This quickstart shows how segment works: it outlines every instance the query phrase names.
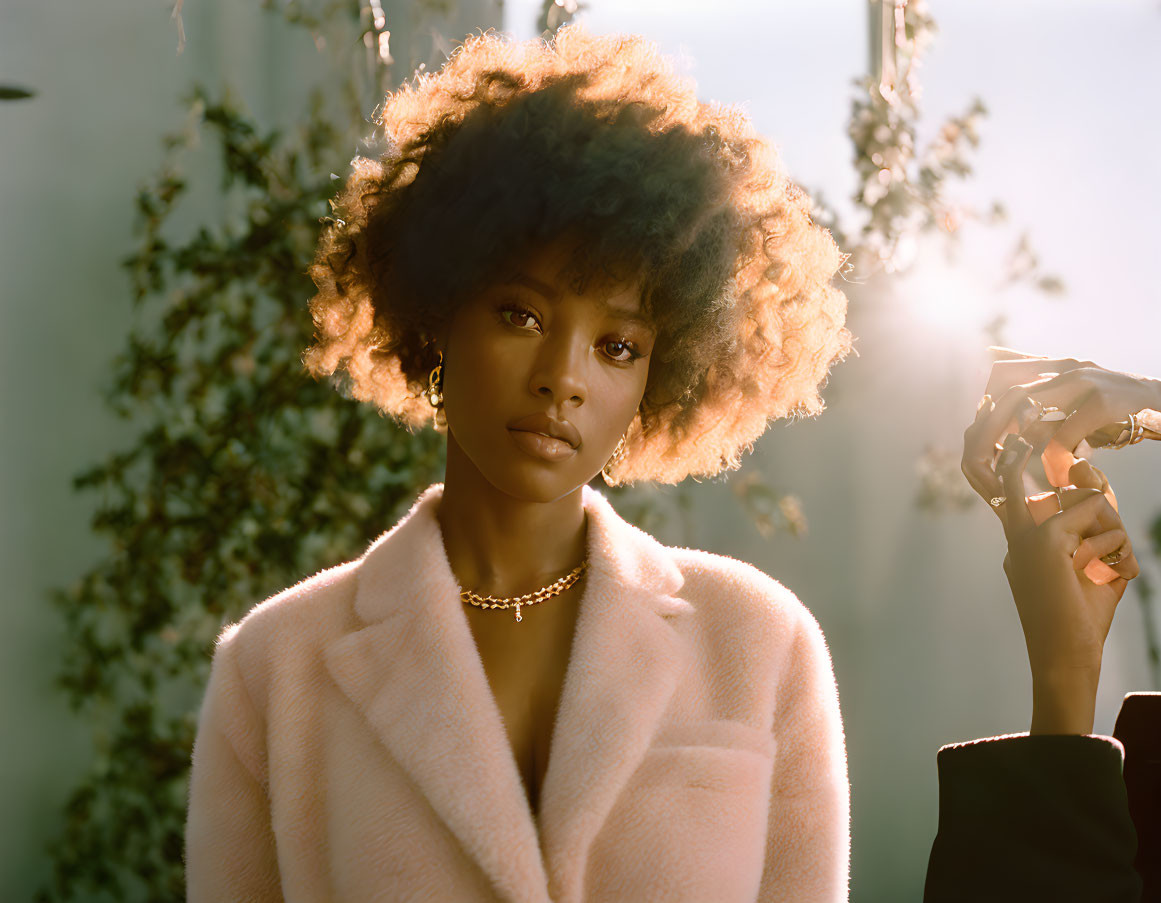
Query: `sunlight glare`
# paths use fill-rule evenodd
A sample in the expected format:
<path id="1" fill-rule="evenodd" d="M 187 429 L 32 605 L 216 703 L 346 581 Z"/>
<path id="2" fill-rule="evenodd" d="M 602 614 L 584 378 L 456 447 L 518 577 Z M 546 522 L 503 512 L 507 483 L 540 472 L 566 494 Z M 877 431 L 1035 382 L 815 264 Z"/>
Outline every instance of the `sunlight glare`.
<path id="1" fill-rule="evenodd" d="M 918 329 L 926 334 L 933 331 L 944 337 L 956 336 L 978 342 L 987 321 L 995 316 L 994 306 L 990 301 L 991 293 L 969 267 L 948 262 L 939 250 L 919 255 L 916 264 L 900 279 L 899 295 Z"/>

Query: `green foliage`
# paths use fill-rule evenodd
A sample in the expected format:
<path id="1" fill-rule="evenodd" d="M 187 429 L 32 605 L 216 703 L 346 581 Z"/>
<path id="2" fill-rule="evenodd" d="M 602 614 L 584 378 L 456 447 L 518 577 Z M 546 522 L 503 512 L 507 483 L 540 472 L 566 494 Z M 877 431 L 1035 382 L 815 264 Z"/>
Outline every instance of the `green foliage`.
<path id="1" fill-rule="evenodd" d="M 796 495 L 785 493 L 771 485 L 755 470 L 750 470 L 731 483 L 731 490 L 763 537 L 770 538 L 779 532 L 785 532 L 795 537 L 804 536 L 808 531 L 808 524 L 801 501 Z"/>
<path id="2" fill-rule="evenodd" d="M 920 235 L 940 234 L 953 248 L 963 226 L 971 221 L 994 227 L 1007 221 L 1006 209 L 997 201 L 981 211 L 954 197 L 951 186 L 968 179 L 973 172 L 970 154 L 979 144 L 981 123 L 988 113 L 981 98 L 973 98 L 963 113 L 949 117 L 940 125 L 932 139 L 920 147 L 917 137 L 922 120 L 918 68 L 938 29 L 924 0 L 910 0 L 903 9 L 903 28 L 892 51 L 886 52 L 880 71 L 855 82 L 856 88 L 848 131 L 854 149 L 853 162 L 859 181 L 853 198 L 858 212 L 853 222 L 841 223 L 833 212 L 823 210 L 821 219 L 835 234 L 840 246 L 850 251 L 853 270 L 863 278 L 882 270 L 888 273 L 906 272 L 916 260 Z M 1057 276 L 1044 274 L 1026 233 L 1021 236 L 1007 263 L 1003 285 L 1026 282 L 1049 294 L 1060 294 L 1065 286 Z"/>
<path id="3" fill-rule="evenodd" d="M 915 503 L 920 510 L 934 514 L 975 509 L 981 501 L 964 478 L 960 465 L 960 453 L 935 445 L 929 445 L 917 462 L 919 485 Z"/>
<path id="4" fill-rule="evenodd" d="M 53 595 L 72 641 L 58 680 L 73 706 L 93 727 L 96 751 L 92 767 L 69 799 L 64 836 L 54 845 L 55 879 L 38 900 L 183 900 L 182 845 L 189 757 L 214 640 L 222 625 L 236 619 L 257 601 L 324 568 L 355 557 L 413 499 L 415 488 L 441 478 L 443 466 L 441 438 L 431 431 L 413 435 L 305 374 L 298 353 L 310 343 L 312 326 L 307 305 L 314 287 L 305 274 L 334 185 L 329 173 L 344 170 L 345 136 L 316 108 L 295 134 L 263 133 L 235 105 L 198 91 L 189 100 L 190 128 L 169 138 L 161 172 L 138 194 L 140 248 L 126 261 L 139 317 L 107 393 L 109 404 L 139 432 L 131 447 L 77 477 L 74 485 L 103 499 L 92 528 L 110 539 L 110 557 L 76 584 Z M 212 186 L 190 184 L 181 164 L 195 139 L 221 153 L 221 220 L 178 241 L 170 235 L 175 213 L 191 194 L 212 193 Z"/>
<path id="5" fill-rule="evenodd" d="M 954 186 L 973 176 L 971 152 L 979 146 L 981 125 L 988 111 L 980 98 L 971 99 L 964 112 L 945 119 L 928 142 L 921 146 L 917 138 L 922 122 L 918 68 L 938 29 L 924 0 L 909 0 L 903 8 L 903 27 L 888 37 L 879 70 L 857 82 L 848 128 L 858 182 L 853 198 L 857 214 L 848 222 L 841 221 L 835 212 L 823 206 L 818 218 L 850 254 L 849 268 L 859 280 L 845 289 L 858 302 L 861 284 L 881 273 L 889 277 L 904 276 L 918 259 L 922 237 L 937 236 L 951 256 L 966 224 L 974 222 L 991 228 L 1007 223 L 1007 210 L 996 200 L 985 209 L 977 209 L 955 197 Z M 962 479 L 958 451 L 930 444 L 917 463 L 919 485 L 916 500 L 919 509 L 932 514 L 964 510 L 976 504 L 975 496 Z M 997 289 L 1024 283 L 1052 296 L 1064 293 L 1064 283 L 1058 276 L 1045 273 L 1027 232 L 1020 234 L 1004 263 Z M 1003 346 L 1007 317 L 1001 312 L 983 328 L 988 343 Z M 875 282 L 869 295 L 891 288 L 889 282 Z M 879 3 L 872 3 L 872 17 L 878 15 Z M 856 316 L 860 304 L 851 305 Z"/>

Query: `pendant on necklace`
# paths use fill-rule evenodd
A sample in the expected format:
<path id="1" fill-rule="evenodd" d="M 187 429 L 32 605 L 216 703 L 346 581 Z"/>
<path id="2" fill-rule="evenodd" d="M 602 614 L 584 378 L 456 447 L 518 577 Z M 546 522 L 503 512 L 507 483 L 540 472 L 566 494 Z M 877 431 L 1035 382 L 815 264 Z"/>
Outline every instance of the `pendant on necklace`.
<path id="1" fill-rule="evenodd" d="M 521 606 L 518 604 L 516 605 L 515 620 L 518 622 L 522 620 L 522 617 L 520 609 Z"/>

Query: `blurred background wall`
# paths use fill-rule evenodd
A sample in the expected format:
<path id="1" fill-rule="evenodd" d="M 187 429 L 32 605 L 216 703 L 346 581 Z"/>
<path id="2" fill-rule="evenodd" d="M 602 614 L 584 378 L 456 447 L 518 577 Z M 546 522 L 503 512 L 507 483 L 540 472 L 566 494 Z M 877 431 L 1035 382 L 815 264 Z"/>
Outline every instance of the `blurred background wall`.
<path id="1" fill-rule="evenodd" d="M 981 228 L 965 234 L 956 265 L 929 251 L 931 263 L 849 312 L 859 354 L 837 368 L 824 395 L 830 408 L 819 420 L 772 427 L 748 466 L 803 502 L 808 534 L 761 536 L 725 484 L 695 486 L 693 516 L 660 532 L 665 541 L 698 546 L 753 562 L 792 588 L 813 611 L 827 634 L 837 673 L 848 740 L 853 806 L 853 901 L 918 900 L 936 817 L 935 751 L 942 743 L 1028 728 L 1030 690 L 1022 636 L 1001 570 L 1002 536 L 983 504 L 936 515 L 917 508 L 920 456 L 932 446 L 955 451 L 983 388 L 988 365 L 986 326 L 1002 313 L 1006 343 L 1031 351 L 1093 358 L 1105 366 L 1161 375 L 1161 294 L 1145 270 L 1161 237 L 1161 176 L 1156 88 L 1161 82 L 1161 11 L 1154 2 L 947 0 L 930 4 L 941 30 L 921 73 L 927 122 L 937 123 L 979 94 L 989 107 L 974 178 L 960 190 L 970 204 L 1003 200 L 1017 229 L 1028 228 L 1047 268 L 1063 277 L 1069 292 L 1057 299 L 1025 289 L 995 290 L 997 263 L 1012 242 Z M 46 845 L 60 827 L 60 807 L 91 752 L 90 730 L 71 715 L 51 684 L 66 642 L 45 593 L 83 573 L 104 550 L 87 528 L 96 500 L 73 493 L 70 478 L 126 441 L 98 395 L 131 321 L 128 285 L 118 261 L 130 251 L 135 188 L 160 160 L 160 136 L 182 124 L 178 100 L 193 80 L 231 85 L 259 119 L 284 116 L 319 57 L 309 40 L 251 2 L 184 4 L 187 45 L 180 56 L 167 2 L 66 5 L 7 0 L 0 8 L 0 81 L 34 89 L 33 99 L 0 104 L 0 310 L 0 567 L 6 591 L 0 611 L 0 887 L 6 900 L 26 900 L 47 876 Z M 591 31 L 640 31 L 683 60 L 706 98 L 745 103 L 760 130 L 777 138 L 794 179 L 842 209 L 855 184 L 846 132 L 854 80 L 867 70 L 867 20 L 863 0 L 767 3 L 593 2 L 582 17 Z M 1109 733 L 1122 694 L 1150 686 L 1141 614 L 1130 590 L 1108 641 L 1096 728 Z M 1153 446 L 1098 457 L 1114 482 L 1129 529 L 1138 536 L 1161 505 L 1161 456 Z M 465 7 L 465 21 L 501 23 L 520 38 L 534 35 L 539 3 Z M 390 14 L 405 29 L 406 3 Z"/>

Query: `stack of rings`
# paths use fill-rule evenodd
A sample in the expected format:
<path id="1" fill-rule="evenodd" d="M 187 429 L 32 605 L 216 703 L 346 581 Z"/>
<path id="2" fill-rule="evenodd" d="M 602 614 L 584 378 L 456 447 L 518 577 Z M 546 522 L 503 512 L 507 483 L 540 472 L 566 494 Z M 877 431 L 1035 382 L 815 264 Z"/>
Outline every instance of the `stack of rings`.
<path id="1" fill-rule="evenodd" d="M 1133 444 L 1137 444 L 1144 439 L 1145 428 L 1138 420 L 1135 414 L 1129 414 L 1127 424 L 1123 425 L 1119 437 L 1101 447 L 1113 449 L 1120 449 Z M 1122 425 L 1123 421 L 1116 425 Z"/>
<path id="2" fill-rule="evenodd" d="M 1140 442 L 1143 438 L 1144 428 L 1134 415 L 1129 415 L 1128 423 L 1124 426 L 1120 435 L 1112 442 L 1103 447 L 1117 449 Z M 1043 405 L 1035 399 L 1029 399 L 1038 411 L 1038 420 L 1042 422 L 1055 422 L 1067 419 L 1068 414 L 1057 407 Z M 1124 545 L 1107 555 L 1101 556 L 1099 560 L 1110 566 L 1118 565 L 1124 558 Z M 996 496 L 988 499 L 988 504 L 995 509 L 1006 503 L 1006 496 Z M 1062 490 L 1057 486 L 1056 491 L 1059 499 Z"/>

